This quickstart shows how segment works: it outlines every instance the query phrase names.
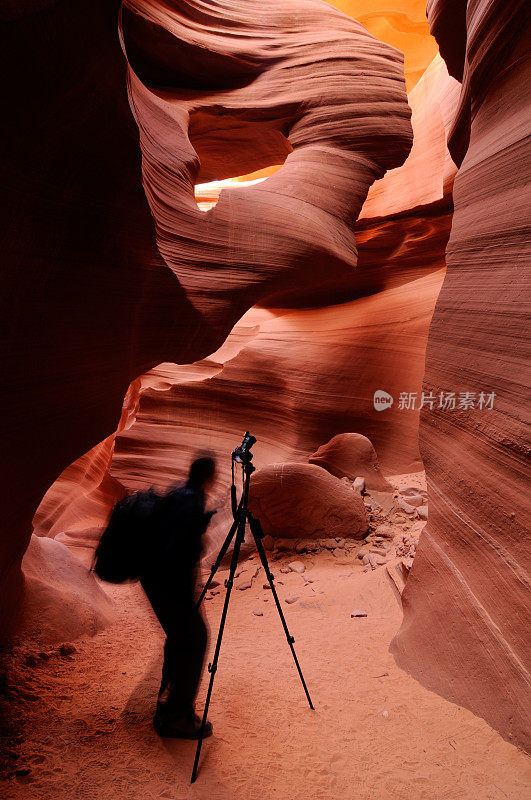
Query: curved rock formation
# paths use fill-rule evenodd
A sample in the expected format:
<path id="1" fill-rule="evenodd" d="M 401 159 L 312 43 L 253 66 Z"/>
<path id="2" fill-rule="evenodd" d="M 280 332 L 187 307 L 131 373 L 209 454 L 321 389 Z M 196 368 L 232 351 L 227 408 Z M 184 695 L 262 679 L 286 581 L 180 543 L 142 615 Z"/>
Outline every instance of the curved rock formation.
<path id="1" fill-rule="evenodd" d="M 391 484 L 383 477 L 376 452 L 370 440 L 360 434 L 350 433 L 336 435 L 328 442 L 320 447 L 308 459 L 310 463 L 321 467 L 337 477 L 347 477 L 353 480 L 359 476 L 364 478 L 367 488 L 382 491 L 391 490 Z"/>
<path id="2" fill-rule="evenodd" d="M 405 159 L 412 141 L 400 53 L 376 40 L 359 24 L 318 0 L 282 1 L 265 7 L 257 0 L 232 0 L 207 12 L 200 0 L 161 5 L 150 2 L 127 2 L 120 21 L 123 44 L 136 72 L 127 69 L 130 102 L 139 127 L 144 191 L 154 218 L 156 239 L 140 183 L 138 143 L 125 98 L 126 69 L 116 35 L 118 3 L 105 0 L 66 0 L 8 17 L 4 49 L 13 61 L 8 100 L 10 157 L 4 163 L 4 185 L 10 188 L 4 251 L 8 268 L 4 288 L 5 359 L 4 460 L 8 468 L 1 484 L 9 497 L 0 563 L 3 597 L 12 598 L 1 619 L 11 617 L 22 587 L 20 559 L 29 539 L 31 518 L 42 495 L 61 471 L 113 432 L 128 383 L 161 361 L 190 363 L 216 350 L 239 317 L 253 304 L 277 290 L 314 282 L 321 268 L 343 275 L 357 260 L 351 229 L 372 181 Z M 222 200 L 216 213 L 202 214 L 193 197 L 194 180 L 217 178 L 270 164 L 273 157 L 287 162 L 267 183 Z"/>
<path id="3" fill-rule="evenodd" d="M 427 353 L 425 393 L 456 392 L 456 409 L 427 412 L 421 417 L 421 447 L 428 478 L 430 513 L 403 596 L 405 619 L 392 648 L 399 663 L 425 685 L 482 716 L 505 737 L 529 751 L 531 745 L 529 736 L 531 655 L 528 631 L 530 600 L 529 568 L 531 557 L 527 525 L 529 513 L 527 423 L 525 408 L 527 349 L 526 345 L 525 268 L 531 256 L 527 202 L 530 180 L 529 109 L 524 96 L 531 79 L 524 2 L 469 2 L 465 29 L 465 2 L 430 2 L 430 19 L 451 72 L 464 80 L 451 145 L 456 160 L 462 162 L 454 186 L 455 211 L 447 254 L 447 273 L 432 322 Z M 459 392 L 470 394 L 459 408 Z"/>
<path id="4" fill-rule="evenodd" d="M 361 539 L 367 533 L 368 525 L 364 504 L 360 494 L 322 468 L 312 464 L 285 463 L 270 465 L 255 472 L 252 477 L 249 500 L 249 508 L 260 520 L 265 534 L 277 538 L 346 538 Z"/>
<path id="5" fill-rule="evenodd" d="M 421 466 L 417 443 L 418 410 L 398 410 L 400 392 L 420 393 L 429 320 L 443 277 L 444 255 L 451 219 L 451 185 L 455 169 L 448 157 L 445 131 L 450 122 L 459 84 L 448 76 L 443 61 L 437 57 L 410 95 L 415 139 L 412 152 L 402 167 L 392 170 L 372 186 L 356 227 L 357 269 L 339 282 L 323 283 L 317 288 L 302 287 L 269 300 L 278 308 L 251 310 L 239 321 L 221 349 L 204 361 L 185 366 L 162 364 L 141 379 L 138 399 L 125 401 L 128 417 L 112 460 L 112 474 L 121 487 L 135 488 L 153 483 L 163 488 L 176 478 L 183 477 L 195 447 L 214 449 L 220 457 L 220 488 L 230 480 L 227 456 L 248 426 L 257 436 L 256 465 L 306 458 L 333 435 L 346 431 L 361 431 L 373 441 L 387 473 L 417 471 Z M 86 509 L 88 498 L 97 498 L 93 486 L 85 480 L 77 501 L 68 487 L 61 487 L 62 477 L 47 494 L 45 519 L 50 517 L 57 502 L 56 521 L 51 531 L 36 519 L 36 530 L 43 535 L 58 534 L 71 543 L 90 545 L 108 512 L 108 503 Z M 396 397 L 394 407 L 383 414 L 374 410 L 373 394 L 383 387 Z M 201 187 L 201 198 L 215 204 L 221 189 L 219 182 Z M 223 529 L 221 513 L 214 519 L 213 528 Z M 67 495 L 72 500 L 67 513 L 61 512 Z M 86 473 L 87 464 L 76 467 L 76 473 Z M 221 490 L 216 502 L 225 500 Z M 296 309 L 292 305 L 315 306 Z"/>
<path id="6" fill-rule="evenodd" d="M 121 21 L 124 49 L 130 60 L 129 89 L 131 107 L 139 128 L 143 170 L 143 183 L 156 226 L 158 248 L 169 267 L 176 273 L 187 297 L 217 338 L 226 336 L 248 307 L 274 294 L 321 282 L 322 272 L 337 280 L 348 276 L 357 261 L 352 228 L 372 182 L 405 160 L 412 142 L 409 106 L 406 101 L 401 54 L 373 38 L 359 23 L 318 0 L 275 0 L 264 7 L 261 0 L 227 0 L 222 7 L 186 2 L 160 9 L 148 0 L 126 0 Z M 198 209 L 194 196 L 194 183 L 229 177 L 280 162 L 284 167 L 261 183 L 221 193 L 217 205 L 205 214 Z M 226 74 L 227 86 L 212 77 Z M 286 14 L 297 24 L 285 26 Z"/>
<path id="7" fill-rule="evenodd" d="M 0 551 L 0 628 L 13 621 L 23 587 L 20 561 L 30 537 L 32 516 L 43 495 L 65 468 L 116 430 L 125 391 L 132 380 L 163 359 L 192 360 L 212 351 L 212 342 L 201 335 L 201 321 L 156 249 L 152 220 L 140 183 L 140 155 L 126 95 L 126 67 L 117 38 L 117 0 L 64 0 L 51 3 L 35 3 L 22 14 L 3 11 L 2 49 L 11 65 L 3 104 L 9 124 L 2 129 L 8 157 L 1 162 L 6 202 L 3 209 L 2 362 L 2 488 L 5 494 Z"/>
<path id="8" fill-rule="evenodd" d="M 77 558 L 66 546 L 52 539 L 32 536 L 23 559 L 23 568 L 27 587 L 21 607 L 17 635 L 43 645 L 77 638 L 83 635 L 93 635 L 110 624 L 114 617 L 113 604 L 82 561 Z"/>

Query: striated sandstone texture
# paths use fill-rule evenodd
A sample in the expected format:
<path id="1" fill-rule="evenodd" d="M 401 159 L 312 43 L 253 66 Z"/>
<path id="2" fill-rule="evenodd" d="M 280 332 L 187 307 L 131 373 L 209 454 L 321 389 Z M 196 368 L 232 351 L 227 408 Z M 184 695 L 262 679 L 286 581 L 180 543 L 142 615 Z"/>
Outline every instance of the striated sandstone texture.
<path id="1" fill-rule="evenodd" d="M 420 435 L 429 488 L 429 516 L 403 596 L 404 621 L 392 647 L 398 662 L 429 688 L 476 712 L 513 743 L 530 751 L 530 676 L 531 656 L 528 626 L 531 607 L 529 521 L 528 412 L 525 402 L 529 376 L 527 338 L 528 267 L 531 254 L 528 201 L 530 192 L 529 103 L 530 68 L 524 2 L 449 2 L 433 0 L 428 5 L 431 24 L 451 73 L 462 81 L 462 91 L 449 147 L 460 166 L 454 185 L 455 210 L 447 253 L 447 274 L 435 309 L 428 345 L 424 390 L 437 396 L 442 392 L 473 392 L 472 402 L 452 411 L 423 412 Z M 493 408 L 482 408 L 481 394 L 495 393 Z"/>
<path id="2" fill-rule="evenodd" d="M 359 434 L 351 433 L 344 433 L 334 437 L 309 457 L 308 461 L 321 467 L 337 477 L 347 477 L 352 480 L 359 476 L 364 477 L 367 488 L 383 491 L 390 490 L 391 486 L 382 473 L 376 452 L 369 439 Z"/>
<path id="3" fill-rule="evenodd" d="M 218 504 L 226 500 L 221 488 L 229 482 L 229 454 L 248 426 L 258 438 L 254 462 L 260 467 L 280 461 L 305 460 L 335 434 L 358 430 L 372 441 L 384 470 L 390 473 L 418 471 L 421 467 L 417 441 L 418 411 L 399 411 L 397 400 L 401 392 L 420 392 L 424 369 L 424 355 L 430 317 L 444 275 L 444 252 L 451 222 L 451 186 L 455 169 L 446 149 L 446 133 L 458 95 L 459 84 L 447 74 L 444 62 L 437 57 L 409 96 L 415 138 L 411 153 L 402 167 L 391 170 L 371 187 L 355 231 L 358 254 L 358 267 L 339 280 L 329 281 L 324 273 L 317 289 L 304 284 L 269 301 L 270 309 L 253 307 L 236 325 L 222 348 L 205 360 L 189 365 L 162 364 L 140 379 L 139 387 L 126 398 L 122 423 L 110 467 L 120 491 L 153 484 L 163 488 L 176 479 L 182 479 L 195 448 L 209 447 L 221 458 Z M 61 486 L 69 471 L 52 486 L 45 499 L 46 511 L 34 520 L 37 533 L 59 536 L 65 541 L 91 547 L 111 504 L 84 476 L 77 499 L 73 484 Z M 383 387 L 396 398 L 392 408 L 381 414 L 373 408 L 373 393 Z M 215 203 L 223 187 L 216 182 L 201 189 L 199 195 Z M 212 536 L 223 535 L 229 521 L 220 513 L 213 519 Z M 94 454 L 71 474 L 74 479 L 96 463 Z M 108 486 L 104 473 L 109 467 L 100 457 L 102 472 L 93 480 Z M 54 519 L 53 528 L 40 525 L 40 519 Z"/>
<path id="4" fill-rule="evenodd" d="M 121 15 L 122 42 L 131 67 L 128 82 L 131 108 L 139 129 L 144 189 L 155 221 L 158 248 L 168 266 L 177 275 L 187 297 L 216 338 L 224 338 L 249 307 L 272 295 L 321 283 L 324 270 L 329 281 L 348 277 L 357 261 L 352 229 L 371 184 L 405 159 L 412 144 L 410 110 L 406 101 L 402 54 L 373 38 L 359 23 L 319 0 L 276 0 L 265 5 L 259 0 L 229 0 L 218 7 L 196 2 L 160 7 L 147 0 L 126 0 Z M 198 208 L 194 195 L 194 184 L 226 178 L 279 163 L 284 167 L 263 182 L 222 192 L 216 205 L 205 213 Z"/>
<path id="5" fill-rule="evenodd" d="M 5 51 L 13 62 L 7 97 L 9 159 L 3 160 L 4 184 L 11 191 L 5 217 L 4 352 L 4 460 L 7 468 L 1 484 L 10 500 L 5 513 L 0 562 L 3 598 L 10 598 L 1 620 L 11 620 L 23 587 L 19 563 L 30 536 L 32 516 L 45 491 L 65 468 L 115 431 L 124 394 L 131 381 L 160 362 L 191 363 L 214 352 L 245 310 L 274 292 L 314 283 L 324 269 L 331 275 L 344 275 L 357 263 L 352 228 L 371 183 L 407 157 L 412 137 L 400 52 L 378 41 L 356 22 L 319 0 L 284 0 L 266 5 L 256 0 L 232 0 L 207 7 L 199 0 L 175 3 L 129 2 L 122 7 L 111 0 L 67 0 L 24 8 L 25 14 L 5 12 Z M 235 191 L 205 215 L 194 200 L 194 183 L 287 162 L 266 184 Z M 126 65 L 118 43 L 117 22 L 124 51 L 131 66 Z"/>
<path id="6" fill-rule="evenodd" d="M 368 525 L 364 504 L 360 494 L 321 467 L 311 464 L 293 463 L 271 464 L 255 472 L 252 477 L 249 500 L 249 507 L 252 513 L 260 519 L 265 534 L 277 538 L 336 538 L 361 539 L 367 533 Z"/>
<path id="7" fill-rule="evenodd" d="M 151 215 L 141 186 L 140 157 L 136 132 L 127 102 L 126 67 L 117 37 L 118 2 L 107 0 L 64 0 L 50 3 L 25 2 L 24 12 L 2 10 L 2 51 L 10 63 L 3 108 L 10 123 L 2 128 L 8 156 L 1 160 L 4 197 L 2 246 L 3 270 L 0 317 L 2 326 L 2 488 L 5 497 L 0 548 L 0 629 L 13 622 L 24 588 L 20 560 L 29 542 L 32 518 L 43 495 L 64 469 L 116 430 L 125 391 L 132 380 L 162 360 L 192 360 L 211 352 L 213 343 L 203 336 L 201 320 L 157 251 Z"/>

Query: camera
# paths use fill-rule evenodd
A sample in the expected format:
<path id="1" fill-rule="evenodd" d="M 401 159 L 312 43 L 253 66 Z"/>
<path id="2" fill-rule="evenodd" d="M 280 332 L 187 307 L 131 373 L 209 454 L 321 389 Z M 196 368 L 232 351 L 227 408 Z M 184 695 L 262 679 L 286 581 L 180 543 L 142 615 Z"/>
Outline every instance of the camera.
<path id="1" fill-rule="evenodd" d="M 256 437 L 252 436 L 248 430 L 244 436 L 241 444 L 234 449 L 232 453 L 232 459 L 239 463 L 248 463 L 252 460 L 253 456 L 250 451 L 252 447 L 256 442 Z"/>

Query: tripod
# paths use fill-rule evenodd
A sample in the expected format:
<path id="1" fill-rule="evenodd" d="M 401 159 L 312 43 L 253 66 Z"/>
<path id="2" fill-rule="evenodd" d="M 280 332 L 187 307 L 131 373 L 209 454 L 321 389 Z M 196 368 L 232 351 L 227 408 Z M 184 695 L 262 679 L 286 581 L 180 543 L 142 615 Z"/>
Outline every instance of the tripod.
<path id="1" fill-rule="evenodd" d="M 231 498 L 234 521 L 213 565 L 208 579 L 197 602 L 197 607 L 199 607 L 214 577 L 231 542 L 236 535 L 230 565 L 229 578 L 225 581 L 226 593 L 213 659 L 208 668 L 210 678 L 191 778 L 191 784 L 196 780 L 201 749 L 215 675 L 217 668 L 223 633 L 232 589 L 241 546 L 245 537 L 246 523 L 248 522 L 262 564 L 264 568 L 291 652 L 310 707 L 314 709 L 294 648 L 294 637 L 290 635 L 275 587 L 273 574 L 271 573 L 262 541 L 264 534 L 259 520 L 252 515 L 247 506 L 248 500 L 250 476 L 255 469 L 251 462 L 252 456 L 250 448 L 255 440 L 247 431 L 242 446 L 236 448 L 232 455 L 232 475 Z M 234 478 L 234 461 L 241 463 L 243 471 L 243 487 L 240 503 L 236 503 L 236 488 Z"/>

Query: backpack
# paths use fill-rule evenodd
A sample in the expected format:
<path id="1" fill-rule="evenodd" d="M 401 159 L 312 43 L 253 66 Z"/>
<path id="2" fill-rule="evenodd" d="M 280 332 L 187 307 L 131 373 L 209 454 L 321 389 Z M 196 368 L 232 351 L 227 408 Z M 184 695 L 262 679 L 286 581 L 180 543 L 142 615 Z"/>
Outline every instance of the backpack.
<path id="1" fill-rule="evenodd" d="M 122 583 L 127 580 L 138 580 L 142 562 L 143 543 L 156 521 L 156 513 L 160 499 L 155 490 L 151 489 L 139 491 L 118 501 L 112 510 L 108 523 L 101 536 L 95 552 L 92 569 L 100 579 L 113 583 Z"/>

